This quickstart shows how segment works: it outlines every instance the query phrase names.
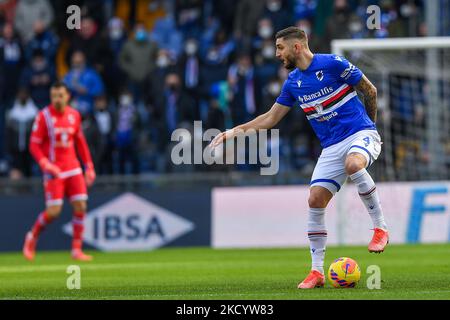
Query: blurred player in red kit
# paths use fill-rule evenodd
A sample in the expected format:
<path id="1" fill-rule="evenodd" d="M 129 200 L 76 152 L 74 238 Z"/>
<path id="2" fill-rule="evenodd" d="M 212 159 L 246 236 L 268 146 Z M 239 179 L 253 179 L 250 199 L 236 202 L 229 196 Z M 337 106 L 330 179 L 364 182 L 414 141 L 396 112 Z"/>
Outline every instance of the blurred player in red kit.
<path id="1" fill-rule="evenodd" d="M 32 228 L 26 235 L 23 251 L 24 257 L 29 260 L 33 260 L 35 255 L 35 249 L 38 238 L 44 228 L 60 215 L 65 197 L 69 198 L 73 208 L 73 227 L 72 258 L 76 260 L 89 261 L 93 258 L 82 252 L 82 239 L 84 228 L 83 223 L 86 211 L 87 193 L 87 188 L 93 184 L 96 176 L 89 149 L 81 127 L 81 114 L 68 105 L 70 95 L 68 89 L 63 83 L 57 82 L 51 86 L 51 104 L 42 110 L 37 116 L 34 123 L 30 141 L 30 152 L 39 165 L 43 173 L 46 204 L 46 209 L 40 213 Z M 77 156 L 77 152 L 83 163 L 85 173 L 84 175 Z"/>

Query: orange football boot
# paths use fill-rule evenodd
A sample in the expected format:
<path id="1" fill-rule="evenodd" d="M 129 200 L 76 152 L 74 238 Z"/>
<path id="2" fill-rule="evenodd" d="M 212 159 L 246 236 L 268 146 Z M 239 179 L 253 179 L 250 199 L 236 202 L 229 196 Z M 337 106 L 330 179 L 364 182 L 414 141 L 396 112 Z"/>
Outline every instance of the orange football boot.
<path id="1" fill-rule="evenodd" d="M 28 232 L 26 235 L 24 244 L 23 249 L 23 254 L 25 258 L 26 259 L 30 261 L 34 260 L 35 254 L 35 250 L 37 241 L 31 232 Z"/>
<path id="2" fill-rule="evenodd" d="M 380 228 L 374 228 L 374 234 L 372 239 L 370 243 L 369 242 L 368 251 L 370 252 L 379 253 L 383 252 L 386 246 L 389 242 L 389 238 L 388 231 Z"/>
<path id="3" fill-rule="evenodd" d="M 73 249 L 71 255 L 72 255 L 72 259 L 80 261 L 92 261 L 93 259 L 94 258 L 90 255 L 85 254 L 81 249 Z"/>
<path id="4" fill-rule="evenodd" d="M 311 270 L 311 271 L 307 277 L 298 285 L 298 289 L 311 289 L 319 287 L 323 287 L 325 282 L 325 278 L 323 274 L 316 270 Z"/>

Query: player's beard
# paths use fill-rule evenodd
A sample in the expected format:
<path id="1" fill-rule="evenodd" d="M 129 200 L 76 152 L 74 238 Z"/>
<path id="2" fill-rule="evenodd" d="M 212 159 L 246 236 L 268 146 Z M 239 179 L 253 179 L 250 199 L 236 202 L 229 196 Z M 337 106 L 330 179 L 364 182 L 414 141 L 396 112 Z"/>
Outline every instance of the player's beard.
<path id="1" fill-rule="evenodd" d="M 58 102 L 54 104 L 55 109 L 59 110 L 59 111 L 63 109 L 64 105 L 62 104 L 64 103 Z"/>
<path id="2" fill-rule="evenodd" d="M 296 66 L 295 59 L 291 56 L 290 55 L 285 58 L 285 63 L 284 67 L 289 70 L 291 70 L 295 68 Z"/>

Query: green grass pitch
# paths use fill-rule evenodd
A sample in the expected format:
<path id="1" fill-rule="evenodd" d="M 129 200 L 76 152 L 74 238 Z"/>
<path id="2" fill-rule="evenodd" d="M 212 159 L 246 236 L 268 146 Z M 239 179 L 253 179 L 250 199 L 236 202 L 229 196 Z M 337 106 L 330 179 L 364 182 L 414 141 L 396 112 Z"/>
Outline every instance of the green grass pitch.
<path id="1" fill-rule="evenodd" d="M 383 254 L 369 254 L 366 247 L 328 247 L 327 252 L 326 267 L 337 257 L 346 256 L 355 259 L 361 267 L 362 275 L 360 283 L 354 289 L 334 289 L 328 282 L 324 288 L 311 290 L 296 290 L 297 283 L 308 273 L 310 259 L 308 249 L 236 249 L 218 250 L 207 248 L 160 249 L 151 252 L 117 253 L 90 252 L 95 256 L 95 261 L 87 263 L 79 263 L 81 270 L 81 290 L 69 290 L 66 286 L 68 275 L 65 271 L 69 265 L 76 264 L 69 257 L 69 251 L 61 252 L 38 252 L 35 262 L 25 261 L 19 253 L 0 253 L 0 299 L 189 299 L 265 299 L 269 300 L 278 299 L 450 299 L 450 244 L 443 245 L 390 245 Z M 381 268 L 382 281 L 380 290 L 370 290 L 366 288 L 367 266 L 376 264 Z"/>

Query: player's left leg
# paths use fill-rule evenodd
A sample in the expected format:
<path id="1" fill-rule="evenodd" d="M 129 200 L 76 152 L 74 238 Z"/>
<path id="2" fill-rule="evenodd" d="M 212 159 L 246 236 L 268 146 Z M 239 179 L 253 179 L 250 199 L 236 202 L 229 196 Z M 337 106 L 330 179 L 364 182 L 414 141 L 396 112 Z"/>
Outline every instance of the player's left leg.
<path id="1" fill-rule="evenodd" d="M 375 183 L 366 169 L 369 166 L 376 160 L 381 150 L 381 144 L 377 132 L 364 133 L 352 142 L 345 160 L 345 170 L 351 179 L 355 184 L 358 190 L 359 195 L 367 210 L 372 220 L 374 228 L 374 235 L 369 247 L 369 252 L 382 252 L 388 242 L 388 235 L 387 228 Z"/>
<path id="2" fill-rule="evenodd" d="M 73 216 L 72 223 L 73 231 L 72 250 L 71 254 L 73 259 L 83 261 L 90 261 L 93 259 L 92 256 L 85 254 L 82 250 L 83 237 L 84 229 L 84 221 L 86 213 L 87 207 L 87 190 L 85 182 L 83 175 L 82 174 L 73 177 L 67 178 L 67 194 L 71 203 L 73 210 Z"/>

